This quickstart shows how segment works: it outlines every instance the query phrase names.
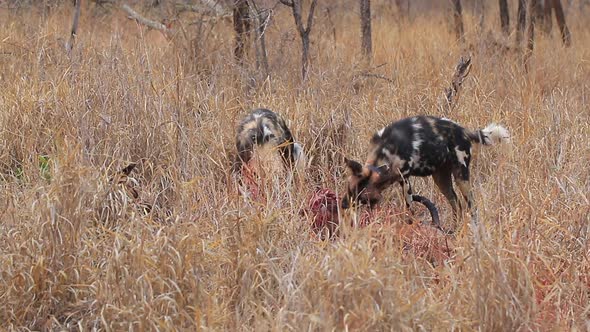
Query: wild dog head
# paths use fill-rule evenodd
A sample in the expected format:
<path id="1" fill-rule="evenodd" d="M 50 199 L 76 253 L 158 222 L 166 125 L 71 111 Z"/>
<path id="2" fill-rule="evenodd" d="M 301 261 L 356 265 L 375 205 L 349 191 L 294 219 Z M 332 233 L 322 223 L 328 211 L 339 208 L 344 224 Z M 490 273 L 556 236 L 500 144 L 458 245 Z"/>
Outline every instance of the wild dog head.
<path id="1" fill-rule="evenodd" d="M 364 166 L 353 160 L 345 159 L 346 165 L 350 174 L 347 179 L 347 190 L 345 196 L 343 197 L 341 205 L 343 209 L 349 208 L 351 203 L 355 203 L 366 204 L 372 207 L 379 203 L 382 198 L 382 191 L 386 189 L 395 179 L 395 175 L 391 171 L 388 165 L 377 166 L 369 165 Z"/>
<path id="2" fill-rule="evenodd" d="M 256 148 L 265 146 L 277 149 L 283 161 L 284 165 L 288 168 L 300 168 L 301 164 L 305 164 L 305 155 L 301 145 L 295 142 L 292 134 L 283 118 L 278 114 L 267 109 L 256 109 L 244 118 L 238 127 L 236 141 L 237 154 L 233 168 L 234 172 L 239 173 L 241 168 L 242 164 L 247 164 L 251 159 Z"/>

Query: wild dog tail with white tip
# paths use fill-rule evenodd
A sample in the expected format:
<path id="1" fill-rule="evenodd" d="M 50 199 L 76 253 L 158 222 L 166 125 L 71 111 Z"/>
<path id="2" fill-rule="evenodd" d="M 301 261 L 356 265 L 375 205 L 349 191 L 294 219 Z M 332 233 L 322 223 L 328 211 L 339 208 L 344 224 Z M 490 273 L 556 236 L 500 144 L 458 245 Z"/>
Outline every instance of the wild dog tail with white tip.
<path id="1" fill-rule="evenodd" d="M 498 124 L 492 123 L 483 129 L 473 131 L 467 130 L 466 133 L 469 139 L 474 143 L 479 143 L 485 145 L 493 145 L 497 143 L 506 143 L 510 142 L 510 136 L 509 132 L 506 128 Z"/>

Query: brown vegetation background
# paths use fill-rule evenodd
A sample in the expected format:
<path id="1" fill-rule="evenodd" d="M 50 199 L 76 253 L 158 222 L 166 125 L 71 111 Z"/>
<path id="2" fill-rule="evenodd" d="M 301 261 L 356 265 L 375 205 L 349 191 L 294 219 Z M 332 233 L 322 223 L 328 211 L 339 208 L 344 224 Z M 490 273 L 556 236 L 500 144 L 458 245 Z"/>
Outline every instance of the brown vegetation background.
<path id="1" fill-rule="evenodd" d="M 479 18 L 465 5 L 466 47 L 455 42 L 447 7 L 404 16 L 389 2 L 373 1 L 373 71 L 392 81 L 366 76 L 360 50 L 360 26 L 356 2 L 330 7 L 327 2 L 319 4 L 311 34 L 311 63 L 308 81 L 300 82 L 300 43 L 288 9 L 278 4 L 266 33 L 271 78 L 265 78 L 256 67 L 253 49 L 241 67 L 233 59 L 234 36 L 230 19 L 199 21 L 202 16 L 188 12 L 171 21 L 173 33 L 170 37 L 131 22 L 120 9 L 84 2 L 76 42 L 69 57 L 64 46 L 69 37 L 73 7 L 69 2 L 46 11 L 35 6 L 0 10 L 0 322 L 3 329 L 140 330 L 210 329 L 251 330 L 557 330 L 590 328 L 589 196 L 590 188 L 590 31 L 585 12 L 571 9 L 567 14 L 574 45 L 563 49 L 557 35 L 538 37 L 527 73 L 520 54 L 500 48 L 491 40 L 501 40 L 496 3 L 486 6 L 486 32 L 475 31 Z M 465 228 L 454 237 L 454 257 L 437 266 L 404 250 L 397 229 L 403 220 L 356 229 L 345 227 L 339 240 L 320 241 L 310 233 L 310 218 L 302 213 L 315 186 L 343 190 L 343 155 L 363 160 L 371 134 L 396 119 L 415 114 L 445 115 L 472 129 L 494 122 L 505 124 L 514 136 L 510 145 L 477 149 L 471 173 L 481 224 L 477 229 Z M 310 157 L 306 186 L 285 184 L 278 175 L 264 185 L 265 199 L 250 200 L 240 196 L 228 173 L 236 123 L 254 107 L 267 107 L 283 114 Z M 133 173 L 141 199 L 155 206 L 150 214 L 142 215 L 128 203 L 107 225 L 96 212 L 108 202 L 108 178 L 131 161 L 139 164 Z M 437 104 L 460 55 L 473 53 L 473 67 L 453 114 L 440 114 Z M 415 190 L 438 203 L 443 223 L 450 221 L 450 208 L 429 179 L 414 179 Z M 169 16 L 167 9 L 149 9 L 136 4 L 136 10 L 157 21 Z M 397 188 L 388 193 L 387 203 L 400 208 Z"/>

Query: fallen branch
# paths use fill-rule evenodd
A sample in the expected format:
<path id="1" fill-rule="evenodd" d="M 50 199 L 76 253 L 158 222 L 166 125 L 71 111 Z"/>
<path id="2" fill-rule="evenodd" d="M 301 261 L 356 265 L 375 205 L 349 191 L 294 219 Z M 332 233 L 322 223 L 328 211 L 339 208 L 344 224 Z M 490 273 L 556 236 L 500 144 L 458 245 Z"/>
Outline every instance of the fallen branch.
<path id="1" fill-rule="evenodd" d="M 175 5 L 176 9 L 180 12 L 186 11 L 195 12 L 206 15 L 213 16 L 224 17 L 232 15 L 231 11 L 221 5 L 218 0 L 200 0 L 201 5 L 194 4 L 176 3 Z"/>
<path id="2" fill-rule="evenodd" d="M 381 74 L 374 72 L 378 69 L 386 65 L 387 65 L 387 63 L 383 63 L 376 66 L 371 67 L 373 68 L 368 68 L 359 72 L 355 73 L 352 78 L 352 82 L 357 82 L 358 79 L 362 77 L 367 78 L 371 78 L 383 80 L 391 84 L 395 83 L 394 82 L 393 78 L 391 78 Z M 354 83 L 355 85 L 358 83 Z"/>
<path id="3" fill-rule="evenodd" d="M 455 72 L 452 78 L 450 87 L 445 89 L 445 94 L 443 104 L 441 105 L 442 111 L 446 114 L 453 110 L 457 102 L 461 88 L 462 84 L 468 75 L 470 71 L 471 67 L 471 56 L 462 56 L 459 61 L 456 67 Z"/>
<path id="4" fill-rule="evenodd" d="M 281 3 L 289 7 L 294 7 L 294 4 L 292 0 L 279 0 Z"/>
<path id="5" fill-rule="evenodd" d="M 386 81 L 389 83 L 394 83 L 394 81 L 392 79 L 380 74 L 365 72 L 367 73 L 363 73 L 359 74 L 361 76 L 371 78 L 381 79 Z"/>
<path id="6" fill-rule="evenodd" d="M 129 16 L 130 17 L 127 18 L 132 19 L 141 24 L 153 29 L 161 31 L 168 34 L 169 30 L 165 24 L 147 19 L 142 16 L 126 4 L 124 4 L 121 8 L 126 12 L 127 12 Z"/>
<path id="7" fill-rule="evenodd" d="M 1 41 L 0 42 L 1 43 L 17 47 L 26 51 L 30 53 L 34 53 L 34 51 L 27 47 L 18 43 L 9 41 L 9 38 L 7 38 Z M 6 54 L 9 52 L 4 52 L 2 53 Z"/>

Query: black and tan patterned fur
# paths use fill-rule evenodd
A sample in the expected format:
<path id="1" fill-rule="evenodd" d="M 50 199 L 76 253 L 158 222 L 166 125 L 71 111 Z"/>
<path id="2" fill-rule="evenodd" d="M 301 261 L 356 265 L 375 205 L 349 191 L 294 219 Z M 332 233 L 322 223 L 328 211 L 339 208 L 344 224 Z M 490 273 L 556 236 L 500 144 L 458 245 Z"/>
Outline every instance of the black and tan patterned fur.
<path id="1" fill-rule="evenodd" d="M 139 187 L 138 181 L 130 175 L 137 165 L 132 163 L 113 175 L 109 180 L 106 190 L 106 195 L 99 212 L 99 218 L 105 225 L 110 227 L 116 225 L 117 220 L 135 211 L 139 212 L 142 215 L 148 215 L 152 210 L 152 205 L 142 200 L 138 191 Z"/>
<path id="2" fill-rule="evenodd" d="M 240 172 L 243 164 L 247 163 L 251 160 L 255 147 L 269 144 L 277 147 L 285 166 L 291 169 L 302 156 L 302 149 L 300 145 L 295 142 L 292 134 L 285 122 L 278 114 L 266 109 L 256 109 L 244 118 L 238 126 L 236 141 L 237 155 L 234 161 L 233 170 L 236 174 Z"/>

